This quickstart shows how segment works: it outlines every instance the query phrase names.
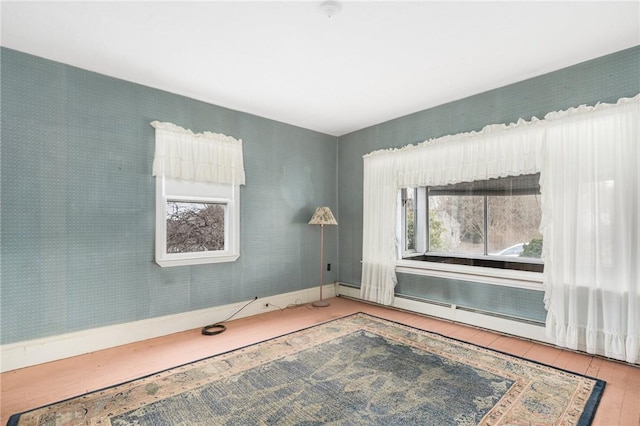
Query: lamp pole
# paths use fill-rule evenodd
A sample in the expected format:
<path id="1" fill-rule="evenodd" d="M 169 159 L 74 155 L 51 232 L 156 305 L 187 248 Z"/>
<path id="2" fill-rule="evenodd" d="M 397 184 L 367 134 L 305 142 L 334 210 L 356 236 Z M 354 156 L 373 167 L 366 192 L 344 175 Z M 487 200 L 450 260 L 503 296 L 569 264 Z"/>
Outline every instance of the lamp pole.
<path id="1" fill-rule="evenodd" d="M 323 290 L 323 269 L 324 263 L 323 259 L 324 249 L 324 225 L 336 225 L 338 224 L 329 207 L 318 207 L 315 211 L 309 223 L 312 225 L 320 225 L 320 229 L 321 233 L 320 238 L 320 300 L 313 302 L 311 306 L 318 307 L 326 307 L 330 305 L 330 303 L 324 300 L 322 296 Z"/>
<path id="2" fill-rule="evenodd" d="M 324 252 L 323 243 L 323 236 L 324 224 L 320 224 L 321 236 L 320 240 L 320 244 L 321 248 L 320 249 L 320 300 L 313 302 L 311 306 L 318 307 L 325 307 L 329 306 L 329 303 L 323 300 L 322 292 L 323 290 L 323 250 Z"/>

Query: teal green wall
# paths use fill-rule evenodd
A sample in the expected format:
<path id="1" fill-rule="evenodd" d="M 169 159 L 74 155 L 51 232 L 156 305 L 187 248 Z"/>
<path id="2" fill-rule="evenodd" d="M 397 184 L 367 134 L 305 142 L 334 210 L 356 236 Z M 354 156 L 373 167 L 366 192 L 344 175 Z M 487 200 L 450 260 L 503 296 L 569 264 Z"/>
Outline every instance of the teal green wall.
<path id="1" fill-rule="evenodd" d="M 598 102 L 614 102 L 622 97 L 629 97 L 640 93 L 640 46 L 629 49 L 554 72 L 419 112 L 341 136 L 338 143 L 338 178 L 339 186 L 338 199 L 340 223 L 339 242 L 339 281 L 359 286 L 361 282 L 362 235 L 362 213 L 363 155 L 378 149 L 398 147 L 445 135 L 478 130 L 489 124 L 516 122 L 520 117 L 528 121 L 533 117 L 543 118 L 546 113 L 584 104 L 593 105 Z M 398 273 L 397 293 L 452 303 L 473 308 L 484 309 L 483 302 L 473 302 L 488 299 L 503 300 L 504 289 L 496 286 L 477 286 L 477 293 L 461 290 L 461 283 Z M 498 307 L 498 311 L 507 314 L 520 310 L 530 319 L 544 321 L 545 315 L 541 292 L 532 291 L 513 306 Z M 532 310 L 526 304 L 533 304 L 536 308 Z"/>
<path id="2" fill-rule="evenodd" d="M 307 224 L 316 206 L 327 205 L 336 211 L 336 138 L 68 66 L 3 48 L 1 52 L 1 282 L 1 328 L 2 344 L 195 310 L 308 288 L 318 285 L 319 229 Z M 233 263 L 162 268 L 154 263 L 155 183 L 151 171 L 154 149 L 154 130 L 149 124 L 152 120 L 168 121 L 193 130 L 223 133 L 243 140 L 246 186 L 241 187 L 241 256 Z M 337 264 L 337 230 L 327 228 L 325 254 L 326 263 Z M 336 267 L 324 274 L 326 283 L 336 281 Z"/>
<path id="3" fill-rule="evenodd" d="M 318 230 L 306 224 L 317 205 L 330 205 L 341 225 L 326 229 L 325 261 L 339 266 L 324 274 L 326 282 L 339 281 L 359 286 L 361 278 L 362 234 L 362 155 L 377 149 L 402 146 L 438 136 L 480 129 L 488 123 L 505 123 L 579 105 L 613 101 L 640 93 L 640 46 L 559 71 L 423 111 L 336 138 L 109 77 L 2 48 L 1 53 L 1 134 L 0 171 L 1 219 L 0 296 L 2 344 L 184 312 L 317 286 Z M 243 139 L 247 185 L 241 188 L 241 258 L 235 263 L 161 268 L 154 263 L 154 179 L 151 175 L 154 140 L 152 120 L 169 121 L 196 131 L 210 130 Z M 502 313 L 534 319 L 544 318 L 541 293 L 524 291 L 513 295 L 496 286 L 470 286 L 466 283 L 399 274 L 399 293 L 480 308 L 487 301 L 503 301 L 495 304 Z"/>

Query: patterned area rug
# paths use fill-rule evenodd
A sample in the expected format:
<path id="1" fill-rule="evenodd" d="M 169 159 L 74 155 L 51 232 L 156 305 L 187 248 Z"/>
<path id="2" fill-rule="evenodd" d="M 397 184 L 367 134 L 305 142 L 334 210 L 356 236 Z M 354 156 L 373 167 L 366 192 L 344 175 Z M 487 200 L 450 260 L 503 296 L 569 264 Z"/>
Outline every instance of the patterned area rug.
<path id="1" fill-rule="evenodd" d="M 12 416 L 8 425 L 287 425 L 347 425 L 360 424 L 383 425 L 513 425 L 590 424 L 604 388 L 604 382 L 522 359 L 365 314 L 360 313 L 162 372 L 137 380 Z"/>

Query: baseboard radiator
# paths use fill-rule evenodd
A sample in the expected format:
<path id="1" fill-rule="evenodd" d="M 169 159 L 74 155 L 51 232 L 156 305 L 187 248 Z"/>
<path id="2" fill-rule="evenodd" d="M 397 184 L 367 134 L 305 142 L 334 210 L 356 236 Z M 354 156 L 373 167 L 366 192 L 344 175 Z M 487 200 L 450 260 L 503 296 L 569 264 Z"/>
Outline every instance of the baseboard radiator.
<path id="1" fill-rule="evenodd" d="M 392 307 L 427 315 L 442 319 L 466 324 L 486 329 L 517 336 L 522 338 L 550 343 L 545 334 L 545 324 L 541 322 L 485 310 L 412 296 L 396 294 Z M 361 300 L 359 287 L 352 284 L 340 283 L 337 291 L 340 296 Z"/>

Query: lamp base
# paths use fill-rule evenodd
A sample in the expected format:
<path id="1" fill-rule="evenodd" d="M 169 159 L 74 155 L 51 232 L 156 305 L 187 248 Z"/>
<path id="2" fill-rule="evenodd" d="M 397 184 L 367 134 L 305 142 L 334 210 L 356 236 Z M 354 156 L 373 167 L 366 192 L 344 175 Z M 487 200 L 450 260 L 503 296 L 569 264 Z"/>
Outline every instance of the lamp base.
<path id="1" fill-rule="evenodd" d="M 330 306 L 330 303 L 324 300 L 319 300 L 321 301 L 316 301 L 312 303 L 312 306 L 317 307 L 326 307 Z"/>

